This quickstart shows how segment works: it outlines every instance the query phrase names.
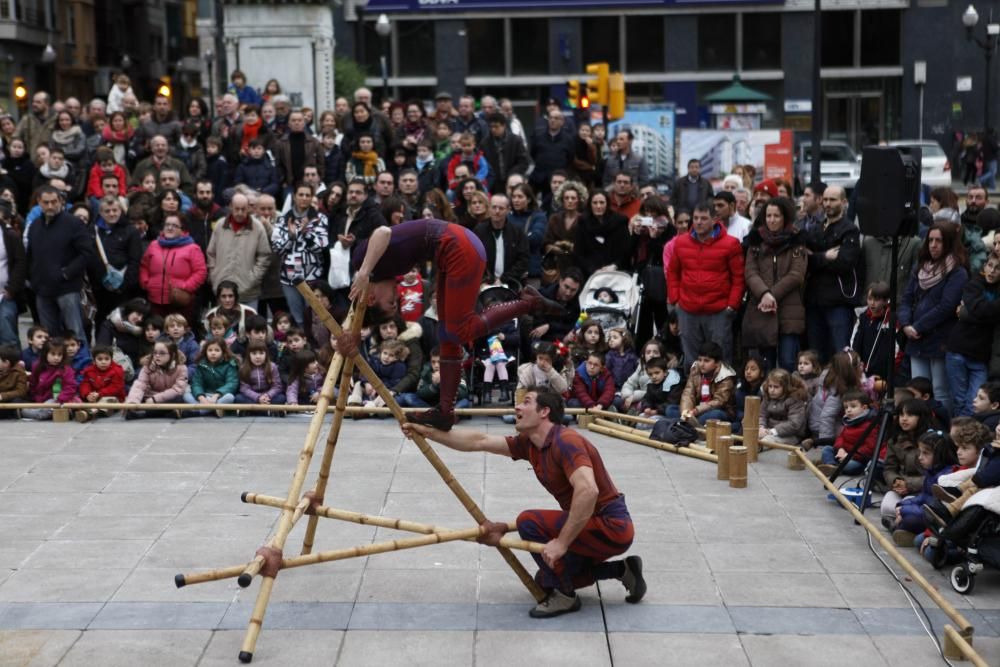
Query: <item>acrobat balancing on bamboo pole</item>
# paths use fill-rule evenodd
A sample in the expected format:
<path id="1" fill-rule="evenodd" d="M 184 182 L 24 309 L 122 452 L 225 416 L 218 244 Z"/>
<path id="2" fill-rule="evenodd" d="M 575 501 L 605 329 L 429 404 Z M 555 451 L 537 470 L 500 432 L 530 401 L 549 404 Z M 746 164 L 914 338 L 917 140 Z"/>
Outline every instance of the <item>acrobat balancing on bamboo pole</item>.
<path id="1" fill-rule="evenodd" d="M 633 541 L 634 527 L 623 496 L 618 492 L 596 448 L 578 432 L 562 425 L 564 405 L 561 395 L 548 388 L 538 388 L 527 392 L 515 409 L 515 428 L 518 436 L 503 437 L 460 428 L 444 431 L 421 424 L 406 423 L 401 427 L 408 438 L 418 434 L 457 451 L 490 453 L 530 462 L 539 481 L 559 504 L 560 510 L 531 509 L 521 512 L 515 523 L 521 538 L 545 544 L 541 554 L 532 554 L 539 567 L 534 579 L 548 595 L 529 612 L 533 618 L 546 618 L 580 610 L 581 601 L 574 591 L 590 586 L 598 580 L 618 579 L 625 586 L 627 603 L 639 603 L 646 591 L 641 558 L 633 555 L 621 560 L 607 560 L 627 551 Z M 507 532 L 508 526 L 487 521 L 483 524 L 488 534 L 479 541 L 494 545 Z"/>
<path id="2" fill-rule="evenodd" d="M 455 422 L 454 405 L 461 378 L 462 344 L 472 342 L 512 319 L 531 313 L 542 316 L 565 314 L 561 305 L 545 298 L 531 286 L 521 289 L 520 299 L 493 305 L 477 315 L 475 307 L 486 265 L 486 252 L 479 238 L 470 230 L 458 225 L 432 219 L 412 220 L 392 227 L 378 227 L 366 242 L 359 243 L 352 257 L 352 267 L 357 271 L 349 294 L 353 302 L 368 288 L 368 308 L 365 315 L 375 324 L 378 318 L 387 319 L 396 313 L 397 290 L 395 277 L 415 266 L 430 260 L 435 264 L 440 356 L 440 405 L 435 409 L 409 416 L 409 421 L 433 426 L 446 432 Z M 338 340 L 338 350 L 345 355 L 357 354 L 358 338 L 346 332 Z"/>

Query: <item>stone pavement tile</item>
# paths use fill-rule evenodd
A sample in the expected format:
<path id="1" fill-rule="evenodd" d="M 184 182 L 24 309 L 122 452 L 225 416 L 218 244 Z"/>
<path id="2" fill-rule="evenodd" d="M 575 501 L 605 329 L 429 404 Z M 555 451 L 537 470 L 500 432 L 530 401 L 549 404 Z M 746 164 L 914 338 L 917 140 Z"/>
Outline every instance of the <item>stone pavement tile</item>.
<path id="1" fill-rule="evenodd" d="M 177 569 L 157 568 L 139 568 L 130 572 L 111 598 L 115 602 L 231 602 L 236 596 L 238 588 L 235 578 L 194 585 L 188 585 L 178 589 L 173 578 L 179 573 Z M 185 570 L 185 575 L 210 569 L 205 568 Z"/>
<path id="2" fill-rule="evenodd" d="M 215 629 L 230 606 L 228 602 L 110 602 L 104 606 L 89 626 L 88 630 L 126 630 L 141 629 L 160 630 L 169 629 L 186 630 Z"/>
<path id="3" fill-rule="evenodd" d="M 472 473 L 485 471 L 484 454 L 459 452 L 452 451 L 440 445 L 432 445 L 439 457 L 452 472 Z M 415 444 L 409 443 L 400 451 L 396 464 L 396 470 L 404 472 L 434 472 L 433 468 Z"/>
<path id="4" fill-rule="evenodd" d="M 210 473 L 195 473 L 203 476 L 202 483 L 193 490 L 225 494 L 231 494 L 237 501 L 242 492 L 249 491 L 268 493 L 282 496 L 286 494 L 292 475 L 292 471 L 277 470 L 273 469 L 267 470 L 220 470 Z M 188 473 L 173 473 L 179 475 Z M 276 493 L 277 489 L 284 489 Z"/>
<path id="5" fill-rule="evenodd" d="M 594 589 L 586 589 L 578 593 L 581 597 L 582 607 L 579 612 L 567 614 L 549 619 L 534 619 L 529 616 L 529 612 L 535 605 L 533 601 L 527 604 L 479 604 L 477 611 L 477 627 L 478 631 L 517 631 L 550 632 L 601 632 L 605 629 L 601 605 Z"/>
<path id="6" fill-rule="evenodd" d="M 631 545 L 627 555 L 638 555 L 642 557 L 644 571 L 681 571 L 699 573 L 707 573 L 709 568 L 702 551 L 703 545 L 668 542 L 662 543 L 645 542 Z"/>
<path id="7" fill-rule="evenodd" d="M 44 473 L 69 472 L 83 469 L 107 471 L 123 470 L 136 455 L 134 452 L 107 452 L 100 454 L 90 454 L 78 453 L 73 449 L 61 451 L 47 456 L 31 467 L 32 473 Z"/>
<path id="8" fill-rule="evenodd" d="M 526 493 L 522 496 L 499 495 L 487 494 L 485 501 L 481 506 L 486 515 L 492 520 L 515 521 L 519 514 L 526 509 L 531 508 L 558 510 L 559 508 L 551 496 L 545 497 L 544 493 L 532 488 L 533 493 Z"/>
<path id="9" fill-rule="evenodd" d="M 905 595 L 891 575 L 884 572 L 873 574 L 830 574 L 831 578 L 849 605 L 853 607 L 909 607 Z M 936 586 L 939 593 L 956 608 L 963 610 L 972 608 L 968 598 L 955 593 L 947 583 L 938 581 L 933 577 L 928 577 L 929 581 Z M 917 584 L 909 579 L 894 562 L 889 562 L 903 579 L 910 591 L 920 603 L 936 609 L 936 606 Z M 923 571 L 930 571 L 929 567 Z"/>
<path id="10" fill-rule="evenodd" d="M 487 632 L 481 631 L 476 633 L 475 652 L 475 666 L 480 667 L 508 667 L 513 660 L 528 658 L 533 663 L 547 667 L 564 666 L 569 667 L 611 665 L 607 642 L 604 632 Z"/>
<path id="11" fill-rule="evenodd" d="M 656 605 L 642 603 L 638 604 L 605 604 L 606 629 L 610 632 L 709 633 L 733 634 L 735 630 L 726 608 L 722 606 L 694 605 Z"/>
<path id="12" fill-rule="evenodd" d="M 820 562 L 821 566 L 829 573 L 881 574 L 885 573 L 884 566 L 871 553 L 866 544 L 853 541 L 838 543 L 811 543 L 810 547 Z M 876 550 L 885 557 L 879 546 L 875 542 Z"/>
<path id="13" fill-rule="evenodd" d="M 81 630 L 86 628 L 103 606 L 104 602 L 82 602 L 78 603 L 68 602 L 51 603 L 43 602 L 29 602 L 27 603 L 0 603 L 0 629 L 48 629 Z"/>
<path id="14" fill-rule="evenodd" d="M 421 570 L 381 570 L 369 568 L 365 572 L 357 598 L 359 603 L 384 602 L 476 603 L 478 578 L 476 570 L 451 570 L 447 571 Z"/>
<path id="15" fill-rule="evenodd" d="M 9 492 L 18 493 L 45 493 L 57 489 L 60 493 L 81 492 L 99 492 L 108 486 L 117 475 L 117 471 L 109 471 L 94 467 L 69 471 L 39 472 L 29 472 L 21 476 L 7 487 Z"/>
<path id="16" fill-rule="evenodd" d="M 389 489 L 390 494 L 401 493 L 413 493 L 424 494 L 451 493 L 449 488 L 434 470 L 424 472 L 404 471 L 397 471 L 392 477 Z M 480 471 L 455 473 L 454 477 L 467 492 L 474 497 L 481 498 L 484 490 L 484 475 Z M 493 485 L 490 491 L 504 493 L 504 485 Z M 485 476 L 487 481 L 490 476 Z"/>
<path id="17" fill-rule="evenodd" d="M 458 499 L 450 493 L 445 494 L 405 493 L 388 493 L 385 498 L 382 514 L 389 517 L 398 518 L 403 518 L 423 523 L 429 523 L 424 517 L 449 517 L 453 516 L 466 518 L 470 515 Z M 482 508 L 482 497 L 474 495 L 470 490 L 470 497 Z"/>
<path id="18" fill-rule="evenodd" d="M 223 458 L 223 453 L 183 453 L 179 452 L 163 453 L 153 453 L 143 452 L 133 458 L 125 469 L 125 472 L 136 473 L 210 472 L 218 467 Z"/>
<path id="19" fill-rule="evenodd" d="M 749 635 L 741 635 L 740 639 L 752 666 L 757 667 L 785 667 L 792 665 L 799 667 L 842 667 L 846 665 L 862 665 L 869 667 L 887 664 L 870 638 L 866 636 L 839 635 L 834 637 L 829 636 Z"/>
<path id="20" fill-rule="evenodd" d="M 210 472 L 125 472 L 118 474 L 103 491 L 110 493 L 171 493 L 194 492 L 201 488 L 209 477 Z"/>
<path id="21" fill-rule="evenodd" d="M 302 630 L 271 630 L 262 633 L 254 649 L 252 664 L 257 666 L 285 667 L 290 664 L 299 667 L 331 667 L 340 648 L 344 633 L 340 631 Z M 198 667 L 232 667 L 238 664 L 237 657 L 240 652 L 245 633 L 241 630 L 226 630 L 213 633 L 212 639 L 198 663 Z"/>
<path id="22" fill-rule="evenodd" d="M 343 630 L 347 628 L 353 605 L 349 603 L 307 602 L 270 602 L 267 608 L 263 624 L 264 634 L 269 630 Z M 219 629 L 230 630 L 240 629 L 246 630 L 257 594 L 257 584 L 243 591 L 246 596 L 245 600 L 230 605 L 219 625 Z"/>
<path id="23" fill-rule="evenodd" d="M 793 513 L 792 521 L 801 539 L 811 544 L 848 543 L 866 544 L 866 532 L 864 528 L 854 525 L 851 517 L 845 513 L 838 516 L 817 519 L 813 517 L 796 517 Z"/>
<path id="24" fill-rule="evenodd" d="M 66 540 L 122 539 L 157 539 L 174 519 L 168 516 L 79 516 L 71 518 L 51 539 Z"/>
<path id="25" fill-rule="evenodd" d="M 0 631 L 0 665 L 24 667 L 48 667 L 57 663 L 82 634 L 78 631 L 54 630 L 17 630 L 15 631 Z"/>
<path id="26" fill-rule="evenodd" d="M 219 515 L 246 515 L 252 513 L 266 514 L 269 510 L 263 507 L 254 508 L 242 502 L 240 498 L 242 491 L 212 491 L 201 490 L 185 495 L 186 500 L 175 514 L 184 511 L 196 516 Z M 270 495 L 285 495 L 287 491 L 287 484 L 282 485 L 286 488 L 282 491 L 278 491 L 279 484 L 271 484 L 264 488 L 248 488 L 242 490 L 262 493 Z"/>
<path id="27" fill-rule="evenodd" d="M 44 493 L 18 493 L 7 491 L 0 494 L 0 515 L 12 515 L 16 516 L 35 515 L 62 516 L 69 515 L 76 515 L 88 502 L 94 493 L 68 492 L 64 493 L 51 489 Z"/>
<path id="28" fill-rule="evenodd" d="M 911 607 L 901 608 L 852 608 L 853 613 L 871 636 L 895 634 L 921 634 L 925 632 L 918 617 Z M 997 631 L 976 610 L 961 610 L 962 614 L 976 630 L 976 636 L 997 637 Z M 924 604 L 925 610 L 937 632 L 941 634 L 944 623 L 952 623 L 946 615 L 934 605 Z"/>
<path id="29" fill-rule="evenodd" d="M 162 534 L 162 540 L 197 540 L 210 536 L 216 539 L 240 539 L 254 535 L 258 539 L 264 539 L 278 519 L 278 512 L 263 508 L 258 512 L 251 508 L 245 514 L 233 515 L 204 515 L 186 510 L 176 517 L 172 519 Z"/>
<path id="30" fill-rule="evenodd" d="M 939 652 L 929 637 L 921 633 L 920 637 L 897 635 L 872 636 L 872 640 L 888 664 L 893 667 L 935 667 L 944 664 Z M 1000 664 L 1000 640 L 993 638 L 981 638 L 977 632 L 972 645 L 988 665 Z M 941 626 L 936 626 L 935 629 L 939 643 L 944 635 Z M 970 663 L 964 662 L 954 662 L 959 665 Z"/>
<path id="31" fill-rule="evenodd" d="M 141 664 L 145 667 L 176 667 L 180 665 L 194 665 L 203 652 L 211 637 L 211 631 L 155 630 L 97 630 L 86 632 L 73 646 L 59 665 L 66 667 L 93 667 L 97 665 L 112 667 Z"/>
<path id="32" fill-rule="evenodd" d="M 15 569 L 21 566 L 44 542 L 39 539 L 28 539 L 24 540 L 16 539 L 5 539 L 0 545 L 0 567 L 5 568 Z"/>
<path id="33" fill-rule="evenodd" d="M 337 569 L 329 568 L 324 564 L 296 569 L 283 573 L 274 586 L 271 600 L 285 602 L 352 602 L 357 599 L 363 573 L 359 560 L 355 559 L 353 562 L 345 561 L 351 568 Z"/>
<path id="34" fill-rule="evenodd" d="M 701 548 L 712 572 L 790 572 L 805 573 L 822 571 L 820 564 L 807 546 L 799 544 L 787 544 L 777 548 L 772 544 L 728 544 L 713 543 L 701 545 Z"/>
<path id="35" fill-rule="evenodd" d="M 792 522 L 783 516 L 737 515 L 734 510 L 716 513 L 689 511 L 688 515 L 698 540 L 703 543 L 711 542 L 728 544 L 737 543 L 760 543 L 762 536 L 767 536 L 770 541 L 777 544 L 801 543 L 802 539 Z"/>
<path id="36" fill-rule="evenodd" d="M 138 568 L 168 568 L 180 573 L 199 569 L 226 567 L 250 561 L 263 541 L 260 537 L 249 536 L 241 539 L 219 540 L 206 536 L 197 540 L 170 540 L 160 539 L 153 545 L 140 561 Z"/>
<path id="37" fill-rule="evenodd" d="M 696 541 L 694 532 L 683 511 L 678 509 L 660 514 L 639 514 L 630 511 L 633 521 L 635 532 L 633 545 L 650 542 L 666 542 L 691 543 Z"/>
<path id="38" fill-rule="evenodd" d="M 25 562 L 22 567 L 30 569 L 60 568 L 95 569 L 131 569 L 137 564 L 153 543 L 153 540 L 104 539 L 100 540 L 50 540 L 41 545 Z"/>
<path id="39" fill-rule="evenodd" d="M 734 635 L 669 634 L 629 632 L 615 632 L 609 634 L 612 657 L 615 664 L 641 667 L 645 666 L 680 665 L 725 665 L 729 667 L 750 666 L 738 637 Z"/>
<path id="40" fill-rule="evenodd" d="M 850 609 L 818 608 L 759 607 L 745 607 L 729 606 L 728 610 L 738 633 L 743 634 L 776 635 L 837 635 L 864 634 L 864 630 Z"/>
<path id="41" fill-rule="evenodd" d="M 644 575 L 648 588 L 642 604 L 709 605 L 721 605 L 722 601 L 718 588 L 712 576 L 706 572 L 674 571 L 674 572 L 646 570 L 644 565 Z M 606 604 L 623 603 L 627 592 L 618 580 L 609 580 L 600 582 L 602 597 Z"/>
<path id="42" fill-rule="evenodd" d="M 0 601 L 17 602 L 104 602 L 110 599 L 131 570 L 127 569 L 88 569 L 47 568 L 45 569 L 22 569 L 17 571 L 0 586 Z"/>
<path id="43" fill-rule="evenodd" d="M 350 620 L 349 630 L 473 630 L 476 626 L 476 605 L 461 603 L 450 604 L 430 603 L 358 603 L 354 607 Z"/>
<path id="44" fill-rule="evenodd" d="M 510 576 L 514 577 L 513 571 L 510 566 L 496 549 L 487 547 L 481 547 L 479 554 L 479 568 L 481 572 L 488 571 L 498 571 L 510 574 Z M 514 550 L 513 553 L 516 558 L 527 570 L 530 574 L 534 574 L 538 567 L 530 553 L 519 550 Z"/>
<path id="45" fill-rule="evenodd" d="M 994 632 L 1000 633 L 1000 609 L 977 609 L 980 614 L 989 625 Z"/>
<path id="46" fill-rule="evenodd" d="M 336 664 L 345 667 L 354 667 L 396 665 L 439 667 L 465 667 L 474 664 L 474 633 L 470 631 L 421 631 L 417 632 L 397 631 L 367 631 L 351 630 L 345 634 L 338 659 Z M 481 664 L 476 659 L 475 664 Z"/>
<path id="47" fill-rule="evenodd" d="M 79 511 L 80 516 L 120 517 L 125 516 L 163 516 L 172 517 L 178 514 L 192 498 L 192 492 L 166 493 L 162 492 L 152 493 L 133 492 L 129 493 L 113 493 L 103 492 L 98 494 L 94 494 L 89 500 Z"/>
<path id="48" fill-rule="evenodd" d="M 508 567 L 505 569 L 480 569 L 479 574 L 478 601 L 482 604 L 514 604 L 521 605 L 526 612 L 536 603 L 530 594 L 513 572 Z M 528 573 L 533 573 L 538 568 L 532 563 L 528 568 Z"/>
<path id="49" fill-rule="evenodd" d="M 847 607 L 846 603 L 829 577 L 823 574 L 777 573 L 758 573 L 751 575 L 740 573 L 716 573 L 715 578 L 726 604 L 732 606 L 805 607 Z"/>
<path id="50" fill-rule="evenodd" d="M 450 542 L 372 555 L 368 558 L 367 569 L 462 570 L 477 570 L 479 562 L 478 552 L 485 547 L 473 542 Z"/>

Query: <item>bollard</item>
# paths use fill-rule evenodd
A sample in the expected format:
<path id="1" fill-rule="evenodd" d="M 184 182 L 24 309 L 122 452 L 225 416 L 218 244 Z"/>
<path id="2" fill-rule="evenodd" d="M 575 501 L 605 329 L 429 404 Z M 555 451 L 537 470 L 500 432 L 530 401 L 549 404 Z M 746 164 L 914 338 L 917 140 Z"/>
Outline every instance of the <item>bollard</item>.
<path id="1" fill-rule="evenodd" d="M 710 451 L 714 453 L 717 447 L 717 440 L 718 426 L 719 422 L 713 419 L 707 421 L 705 424 L 705 440 L 706 446 Z"/>
<path id="2" fill-rule="evenodd" d="M 52 421 L 58 423 L 64 423 L 70 421 L 70 410 L 66 408 L 56 408 L 52 410 Z"/>
<path id="3" fill-rule="evenodd" d="M 797 451 L 788 451 L 787 468 L 791 470 L 805 470 L 805 465 L 799 456 Z"/>
<path id="4" fill-rule="evenodd" d="M 591 424 L 593 424 L 596 418 L 595 416 L 587 414 L 580 414 L 576 416 L 576 420 L 578 425 L 581 429 L 585 429 Z"/>
<path id="5" fill-rule="evenodd" d="M 754 396 L 748 396 L 745 400 L 743 426 L 743 446 L 747 448 L 749 462 L 757 462 L 759 450 L 759 422 L 761 403 L 760 397 Z"/>
<path id="6" fill-rule="evenodd" d="M 731 446 L 729 449 L 729 484 L 731 488 L 747 488 L 747 477 L 748 449 L 744 446 Z"/>
<path id="7" fill-rule="evenodd" d="M 717 480 L 730 480 L 730 450 L 734 443 L 733 439 L 731 435 L 725 435 L 718 438 L 718 447 L 716 451 L 717 457 Z"/>

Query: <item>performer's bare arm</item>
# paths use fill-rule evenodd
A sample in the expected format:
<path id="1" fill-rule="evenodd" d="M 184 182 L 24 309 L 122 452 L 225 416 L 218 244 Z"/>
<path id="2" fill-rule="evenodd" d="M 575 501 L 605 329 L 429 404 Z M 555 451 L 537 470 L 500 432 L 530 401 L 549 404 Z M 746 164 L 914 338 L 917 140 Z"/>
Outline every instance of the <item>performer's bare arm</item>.
<path id="1" fill-rule="evenodd" d="M 414 432 L 454 450 L 466 452 L 483 452 L 510 457 L 510 450 L 504 437 L 500 436 L 491 436 L 475 430 L 455 428 L 448 432 L 441 431 L 421 424 L 406 422 L 401 425 L 405 436 L 411 439 Z"/>
<path id="2" fill-rule="evenodd" d="M 574 471 L 569 480 L 574 490 L 568 515 L 558 537 L 546 543 L 541 556 L 550 567 L 554 567 L 556 562 L 563 557 L 593 515 L 599 492 L 592 468 L 585 466 L 581 466 Z"/>
<path id="3" fill-rule="evenodd" d="M 349 296 L 352 301 L 358 298 L 366 289 L 371 275 L 376 265 L 388 248 L 391 238 L 391 229 L 386 226 L 380 226 L 371 234 L 363 262 L 356 274 L 350 290 Z"/>

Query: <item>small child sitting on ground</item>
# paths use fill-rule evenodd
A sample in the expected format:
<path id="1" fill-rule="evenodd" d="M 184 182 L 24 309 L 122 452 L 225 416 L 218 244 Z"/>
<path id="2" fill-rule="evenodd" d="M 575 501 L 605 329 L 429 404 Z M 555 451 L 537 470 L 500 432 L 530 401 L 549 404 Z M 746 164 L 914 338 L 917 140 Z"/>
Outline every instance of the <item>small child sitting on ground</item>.
<path id="1" fill-rule="evenodd" d="M 822 450 L 822 464 L 818 466 L 821 471 L 828 475 L 834 472 L 840 462 L 847 457 L 851 457 L 842 470 L 845 475 L 855 475 L 862 472 L 874 453 L 877 437 L 877 412 L 872 409 L 872 398 L 862 390 L 851 390 L 844 394 L 842 400 L 844 412 L 844 428 L 836 438 L 833 445 L 826 445 Z M 861 443 L 851 456 L 851 452 L 860 440 Z"/>
<path id="2" fill-rule="evenodd" d="M 804 382 L 784 369 L 775 369 L 768 374 L 764 387 L 764 395 L 761 403 L 759 423 L 759 439 L 773 442 L 797 445 L 805 435 L 809 394 Z"/>

